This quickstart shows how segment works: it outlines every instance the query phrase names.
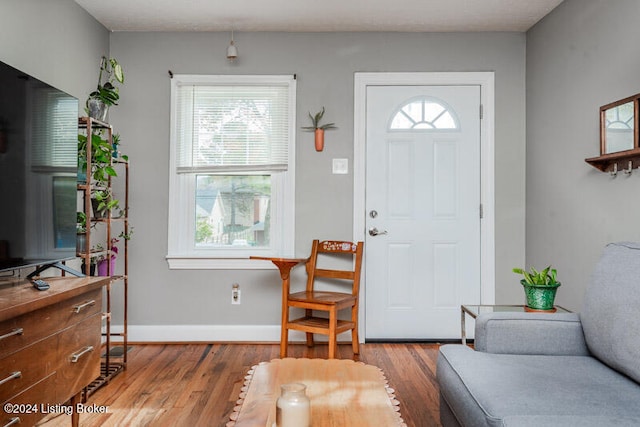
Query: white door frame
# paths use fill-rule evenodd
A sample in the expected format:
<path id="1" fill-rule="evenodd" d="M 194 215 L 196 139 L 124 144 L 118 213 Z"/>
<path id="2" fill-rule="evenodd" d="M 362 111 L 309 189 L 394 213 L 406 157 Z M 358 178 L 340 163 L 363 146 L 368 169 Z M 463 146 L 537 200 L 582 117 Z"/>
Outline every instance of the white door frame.
<path id="1" fill-rule="evenodd" d="M 365 186 L 366 182 L 366 94 L 368 86 L 418 85 L 479 85 L 481 90 L 482 117 L 480 138 L 481 176 L 481 199 L 483 214 L 480 227 L 481 247 L 481 304 L 495 304 L 495 249 L 494 168 L 494 120 L 495 116 L 494 85 L 494 72 L 447 72 L 373 73 L 363 72 L 354 74 L 354 159 L 353 163 L 354 183 L 353 236 L 354 241 L 364 241 L 366 224 Z M 359 335 L 362 342 L 366 336 L 365 329 L 366 323 L 364 305 L 366 298 L 366 276 L 364 276 L 360 290 Z M 366 256 L 362 266 L 363 275 L 366 270 Z"/>

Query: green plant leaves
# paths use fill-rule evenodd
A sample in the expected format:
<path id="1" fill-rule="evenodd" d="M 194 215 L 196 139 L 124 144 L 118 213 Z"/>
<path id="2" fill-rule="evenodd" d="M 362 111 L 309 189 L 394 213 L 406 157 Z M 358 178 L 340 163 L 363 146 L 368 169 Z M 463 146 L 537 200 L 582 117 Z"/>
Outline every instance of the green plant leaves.
<path id="1" fill-rule="evenodd" d="M 558 284 L 557 279 L 557 270 L 552 268 L 549 266 L 540 272 L 533 267 L 531 267 L 529 272 L 528 272 L 521 268 L 513 268 L 512 270 L 514 273 L 523 275 L 526 283 L 531 285 L 544 286 L 554 286 Z"/>
<path id="2" fill-rule="evenodd" d="M 308 114 L 313 126 L 308 126 L 302 127 L 302 129 L 312 131 L 318 129 L 323 129 L 323 130 L 336 128 L 335 123 L 328 123 L 320 126 L 320 122 L 323 117 L 325 113 L 325 107 L 321 107 L 323 109 L 314 115 L 309 112 Z"/>

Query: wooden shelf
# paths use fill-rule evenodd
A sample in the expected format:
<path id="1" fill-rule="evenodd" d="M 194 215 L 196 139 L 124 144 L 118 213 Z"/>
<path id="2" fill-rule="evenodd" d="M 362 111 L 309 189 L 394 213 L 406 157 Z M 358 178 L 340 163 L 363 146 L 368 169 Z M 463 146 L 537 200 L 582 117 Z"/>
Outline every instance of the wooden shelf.
<path id="1" fill-rule="evenodd" d="M 640 148 L 636 148 L 634 149 L 615 153 L 607 154 L 596 157 L 584 159 L 588 164 L 603 172 L 612 172 L 617 164 L 617 170 L 620 171 L 628 169 L 630 161 L 633 169 L 640 167 Z"/>
<path id="2" fill-rule="evenodd" d="M 108 275 L 102 278 L 109 282 L 105 289 L 105 303 L 103 317 L 103 331 L 105 353 L 103 359 L 101 375 L 85 390 L 85 398 L 126 368 L 127 356 L 126 351 L 117 363 L 112 360 L 111 351 L 114 345 L 112 338 L 117 337 L 122 338 L 123 345 L 127 348 L 128 300 L 128 240 L 124 239 L 122 251 L 115 252 L 111 247 L 112 238 L 117 234 L 118 230 L 113 228 L 115 223 L 126 234 L 130 233 L 128 215 L 113 217 L 110 212 L 104 217 L 94 217 L 91 201 L 91 194 L 98 190 L 106 190 L 110 192 L 113 187 L 113 179 L 124 179 L 123 204 L 124 208 L 123 212 L 128 212 L 129 204 L 129 161 L 122 158 L 110 156 L 108 162 L 110 166 L 121 168 L 117 177 L 109 176 L 105 183 L 96 183 L 91 173 L 87 173 L 86 181 L 77 183 L 78 192 L 82 195 L 83 210 L 87 218 L 87 230 L 85 234 L 84 250 L 77 252 L 77 256 L 82 259 L 85 270 L 89 272 L 91 258 L 101 256 L 107 259 Z M 79 129 L 86 133 L 87 141 L 91 140 L 93 134 L 98 134 L 112 146 L 113 136 L 113 129 L 110 124 L 86 117 L 80 117 L 79 122 Z M 112 316 L 112 305 L 111 282 L 120 281 L 123 288 L 123 294 L 121 302 L 123 313 L 123 332 L 116 333 L 111 330 Z M 113 274 L 111 259 L 117 254 L 122 260 L 124 274 Z M 93 144 L 87 143 L 86 147 L 86 164 L 91 165 Z M 101 250 L 91 250 L 91 243 L 100 243 L 105 247 Z M 99 229 L 93 228 L 95 224 L 100 224 Z M 124 172 L 124 176 L 120 176 L 120 172 Z"/>

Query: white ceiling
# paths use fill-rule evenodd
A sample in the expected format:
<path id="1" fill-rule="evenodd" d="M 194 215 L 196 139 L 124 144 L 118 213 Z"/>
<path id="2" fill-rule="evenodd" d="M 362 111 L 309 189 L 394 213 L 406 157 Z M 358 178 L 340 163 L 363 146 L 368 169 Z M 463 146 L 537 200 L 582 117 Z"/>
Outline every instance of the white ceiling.
<path id="1" fill-rule="evenodd" d="M 231 0 L 74 0 L 111 31 L 276 31 L 293 32 L 372 31 L 435 32 L 468 31 L 526 31 L 563 1 L 560 0 Z"/>

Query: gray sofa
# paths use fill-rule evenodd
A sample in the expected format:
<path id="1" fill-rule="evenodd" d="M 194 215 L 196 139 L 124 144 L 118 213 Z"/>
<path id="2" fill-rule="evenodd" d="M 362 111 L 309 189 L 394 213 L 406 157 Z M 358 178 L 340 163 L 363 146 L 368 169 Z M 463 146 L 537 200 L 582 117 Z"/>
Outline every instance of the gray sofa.
<path id="1" fill-rule="evenodd" d="M 583 308 L 579 314 L 498 313 L 479 316 L 476 321 L 475 350 L 463 345 L 445 345 L 441 347 L 437 364 L 437 376 L 440 389 L 440 415 L 443 426 L 640 426 L 640 243 L 623 242 L 607 245 L 588 285 Z"/>

